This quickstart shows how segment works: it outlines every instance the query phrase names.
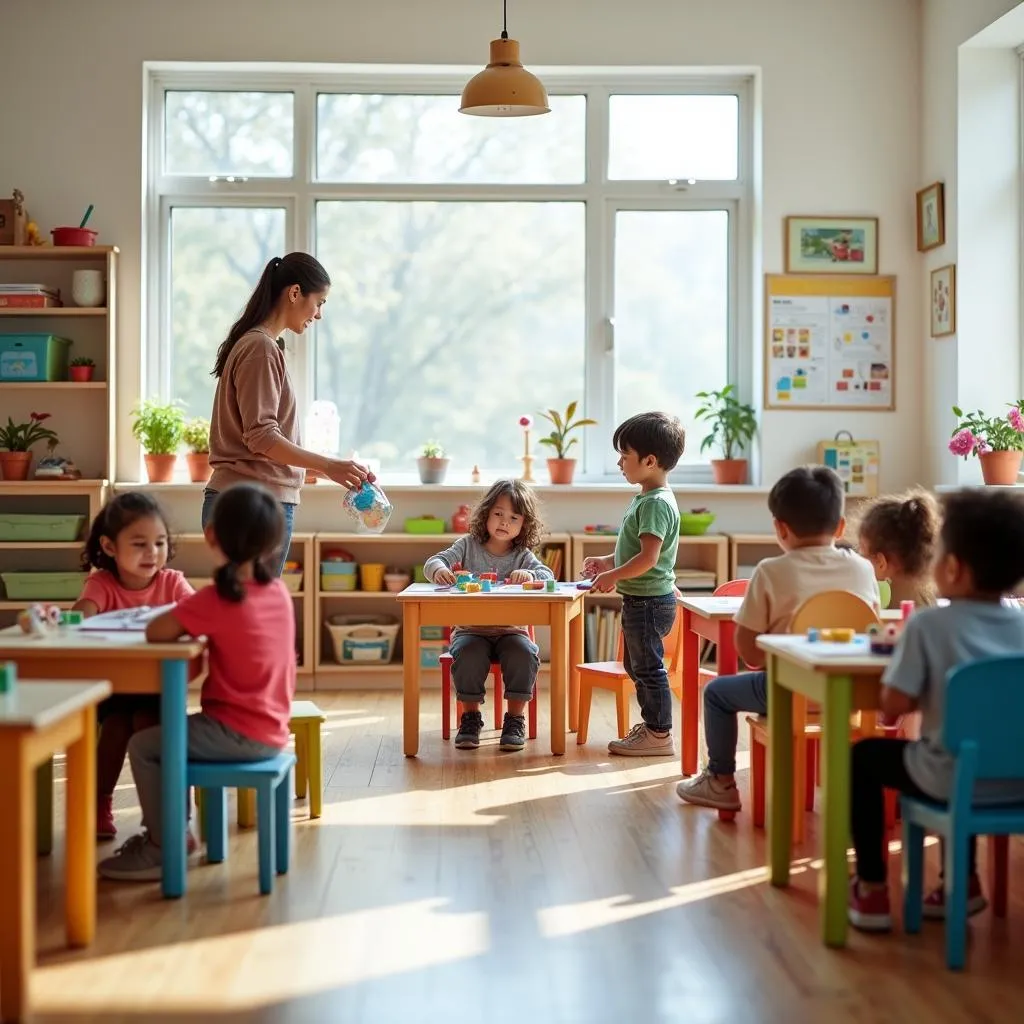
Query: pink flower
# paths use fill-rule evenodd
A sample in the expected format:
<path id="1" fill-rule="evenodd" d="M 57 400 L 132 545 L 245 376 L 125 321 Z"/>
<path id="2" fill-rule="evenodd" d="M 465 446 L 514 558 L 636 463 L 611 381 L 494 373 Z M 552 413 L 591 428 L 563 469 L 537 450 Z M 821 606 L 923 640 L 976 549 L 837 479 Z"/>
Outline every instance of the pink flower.
<path id="1" fill-rule="evenodd" d="M 524 429 L 529 429 L 532 425 L 533 421 L 531 417 L 526 415 L 524 415 L 519 418 L 519 425 Z"/>
<path id="2" fill-rule="evenodd" d="M 975 453 L 979 455 L 982 454 L 987 454 L 993 451 L 992 446 L 985 440 L 980 438 L 976 440 Z"/>
<path id="3" fill-rule="evenodd" d="M 1024 433 L 1024 416 L 1018 407 L 1011 407 L 1007 417 L 1012 427 L 1019 433 Z"/>
<path id="4" fill-rule="evenodd" d="M 948 444 L 949 451 L 957 456 L 968 456 L 974 451 L 979 441 L 968 428 L 963 428 L 954 434 Z"/>

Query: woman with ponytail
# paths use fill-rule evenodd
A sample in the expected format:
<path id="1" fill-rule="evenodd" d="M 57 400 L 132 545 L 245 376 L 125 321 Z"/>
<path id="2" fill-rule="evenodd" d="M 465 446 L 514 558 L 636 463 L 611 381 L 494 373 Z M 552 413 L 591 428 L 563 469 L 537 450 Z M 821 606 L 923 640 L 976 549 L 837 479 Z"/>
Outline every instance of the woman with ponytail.
<path id="1" fill-rule="evenodd" d="M 287 555 L 294 512 L 307 469 L 349 488 L 358 488 L 370 475 L 359 463 L 327 457 L 302 448 L 296 399 L 284 353 L 283 330 L 302 335 L 310 324 L 319 319 L 330 288 L 330 278 L 320 263 L 307 253 L 295 252 L 269 260 L 244 310 L 219 348 L 212 373 L 217 379 L 210 429 L 210 462 L 214 472 L 205 491 L 201 519 L 205 531 L 217 494 L 237 482 L 255 482 L 267 488 L 283 506 L 285 528 L 282 547 L 270 564 L 271 571 L 280 576 Z"/>
<path id="2" fill-rule="evenodd" d="M 258 761 L 277 754 L 288 744 L 291 703 L 296 685 L 295 626 L 291 595 L 283 582 L 276 577 L 276 560 L 285 532 L 284 515 L 275 494 L 256 484 L 238 484 L 222 492 L 214 503 L 204 532 L 216 566 L 214 584 L 197 592 L 148 624 L 146 635 L 150 642 L 171 642 L 184 636 L 207 637 L 209 662 L 201 694 L 201 712 L 187 717 L 187 756 L 190 761 Z M 100 875 L 115 880 L 159 880 L 161 876 L 161 726 L 134 733 L 128 751 L 146 830 L 128 840 L 116 854 L 99 864 Z M 189 852 L 198 846 L 189 836 Z"/>

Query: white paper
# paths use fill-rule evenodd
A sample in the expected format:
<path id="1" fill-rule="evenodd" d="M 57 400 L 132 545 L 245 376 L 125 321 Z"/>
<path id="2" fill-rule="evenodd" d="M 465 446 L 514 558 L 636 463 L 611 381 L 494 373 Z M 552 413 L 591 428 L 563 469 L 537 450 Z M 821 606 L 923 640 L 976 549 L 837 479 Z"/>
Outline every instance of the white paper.
<path id="1" fill-rule="evenodd" d="M 79 628 L 84 631 L 119 632 L 144 631 L 149 622 L 169 610 L 175 607 L 175 602 L 156 607 L 145 606 L 136 608 L 122 609 L 101 614 L 85 619 Z"/>

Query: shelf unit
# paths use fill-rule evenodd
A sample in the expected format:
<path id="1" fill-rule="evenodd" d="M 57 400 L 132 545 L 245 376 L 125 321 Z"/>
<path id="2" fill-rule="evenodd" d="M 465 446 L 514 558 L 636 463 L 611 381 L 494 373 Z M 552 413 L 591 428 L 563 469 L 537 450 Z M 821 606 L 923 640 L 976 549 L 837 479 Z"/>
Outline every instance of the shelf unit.
<path id="1" fill-rule="evenodd" d="M 680 536 L 676 564 L 676 569 L 692 569 L 715 574 L 715 587 L 728 580 L 729 562 L 729 537 L 725 534 L 705 534 L 700 536 Z M 572 566 L 571 579 L 581 578 L 585 558 L 606 555 L 614 552 L 617 539 L 615 535 L 577 533 L 572 535 Z M 613 594 L 588 595 L 588 600 L 618 600 L 618 595 Z"/>
<path id="2" fill-rule="evenodd" d="M 782 550 L 774 533 L 730 534 L 729 573 L 731 579 L 749 578 L 749 570 L 763 559 L 781 554 Z"/>

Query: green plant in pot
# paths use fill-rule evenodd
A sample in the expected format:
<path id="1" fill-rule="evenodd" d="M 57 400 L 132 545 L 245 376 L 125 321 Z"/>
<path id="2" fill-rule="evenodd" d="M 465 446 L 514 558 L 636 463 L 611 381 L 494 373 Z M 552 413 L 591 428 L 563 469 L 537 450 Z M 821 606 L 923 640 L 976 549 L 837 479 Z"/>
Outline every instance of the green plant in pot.
<path id="1" fill-rule="evenodd" d="M 190 420 L 184 425 L 182 439 L 187 448 L 186 460 L 191 481 L 195 483 L 206 483 L 212 474 L 212 469 L 209 461 L 210 441 L 209 437 L 210 429 L 210 421 L 204 418 L 198 417 Z"/>
<path id="2" fill-rule="evenodd" d="M 31 412 L 28 421 L 16 424 L 10 416 L 6 426 L 0 426 L 0 473 L 5 480 L 27 480 L 33 456 L 32 447 L 42 441 L 47 441 L 47 450 L 51 452 L 56 448 L 59 439 L 54 431 L 43 426 L 44 421 L 50 418 L 50 414 Z"/>
<path id="3" fill-rule="evenodd" d="M 92 380 L 95 372 L 95 361 L 88 357 L 76 357 L 70 360 L 69 367 L 69 377 L 72 382 L 88 382 Z"/>
<path id="4" fill-rule="evenodd" d="M 742 455 L 757 432 L 756 410 L 750 405 L 740 402 L 736 396 L 734 385 L 728 384 L 719 391 L 699 391 L 695 397 L 702 400 L 702 404 L 695 413 L 695 419 L 704 421 L 711 431 L 702 439 L 700 449 L 702 453 L 714 446 L 721 451 L 721 458 L 710 460 L 715 484 L 743 484 L 747 483 L 748 461 Z"/>
<path id="5" fill-rule="evenodd" d="M 576 414 L 578 402 L 572 401 L 563 414 L 552 408 L 540 414 L 552 423 L 554 428 L 547 436 L 539 438 L 539 442 L 553 450 L 554 456 L 547 459 L 550 482 L 554 484 L 572 484 L 577 460 L 569 457 L 568 453 L 578 440 L 572 433 L 588 425 L 596 425 L 597 421 L 589 418 L 572 419 Z"/>
<path id="6" fill-rule="evenodd" d="M 185 420 L 183 411 L 178 402 L 163 402 L 157 399 L 146 399 L 137 404 L 132 411 L 132 434 L 139 441 L 143 448 L 149 483 L 168 483 L 172 479 L 178 451 L 183 439 Z"/>
<path id="7" fill-rule="evenodd" d="M 421 484 L 438 484 L 443 483 L 451 460 L 446 456 L 444 447 L 437 440 L 429 440 L 422 445 L 417 463 Z"/>

